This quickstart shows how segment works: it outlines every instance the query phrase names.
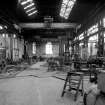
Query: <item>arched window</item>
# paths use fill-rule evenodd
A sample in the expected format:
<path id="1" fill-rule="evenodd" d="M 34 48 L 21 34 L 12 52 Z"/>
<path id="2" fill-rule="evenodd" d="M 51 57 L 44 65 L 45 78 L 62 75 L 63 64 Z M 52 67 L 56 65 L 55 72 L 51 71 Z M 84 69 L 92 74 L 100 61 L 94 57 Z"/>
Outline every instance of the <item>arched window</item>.
<path id="1" fill-rule="evenodd" d="M 53 54 L 52 49 L 52 43 L 50 42 L 49 41 L 46 45 L 46 54 Z"/>
<path id="2" fill-rule="evenodd" d="M 32 46 L 33 48 L 32 53 L 35 54 L 36 54 L 36 43 L 33 43 Z"/>

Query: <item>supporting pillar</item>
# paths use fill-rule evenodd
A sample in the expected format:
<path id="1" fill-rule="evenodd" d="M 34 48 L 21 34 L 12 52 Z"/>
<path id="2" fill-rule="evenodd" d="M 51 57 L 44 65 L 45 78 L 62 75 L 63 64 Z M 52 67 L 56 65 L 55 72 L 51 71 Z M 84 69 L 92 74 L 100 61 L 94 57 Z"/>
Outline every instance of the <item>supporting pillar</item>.
<path id="1" fill-rule="evenodd" d="M 83 51 L 85 51 L 84 54 L 84 59 L 87 60 L 88 58 L 88 39 L 86 37 L 84 41 L 84 46 L 85 50 Z"/>
<path id="2" fill-rule="evenodd" d="M 11 33 L 10 38 L 10 50 L 11 54 L 10 59 L 13 60 L 13 35 Z"/>
<path id="3" fill-rule="evenodd" d="M 63 56 L 64 52 L 64 44 L 65 40 L 61 37 L 59 37 L 59 56 Z"/>
<path id="4" fill-rule="evenodd" d="M 65 47 L 65 52 L 69 52 L 69 39 L 67 37 Z"/>
<path id="5" fill-rule="evenodd" d="M 104 36 L 102 31 L 101 33 L 101 27 L 99 23 L 99 27 L 98 38 L 98 49 L 97 56 L 100 57 L 104 56 Z"/>

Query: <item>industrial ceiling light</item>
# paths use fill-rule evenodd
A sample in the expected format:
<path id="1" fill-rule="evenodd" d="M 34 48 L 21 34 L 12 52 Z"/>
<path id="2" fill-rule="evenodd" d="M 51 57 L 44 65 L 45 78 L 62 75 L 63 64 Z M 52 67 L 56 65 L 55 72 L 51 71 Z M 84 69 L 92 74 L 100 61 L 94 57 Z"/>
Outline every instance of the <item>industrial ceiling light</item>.
<path id="1" fill-rule="evenodd" d="M 37 13 L 36 5 L 35 4 L 33 0 L 20 0 L 19 2 L 23 7 L 27 15 L 30 16 L 36 13 Z"/>
<path id="2" fill-rule="evenodd" d="M 32 8 L 26 11 L 26 13 L 31 12 L 29 11 L 35 10 L 35 7 Z"/>
<path id="3" fill-rule="evenodd" d="M 22 0 L 21 5 L 25 5 L 26 4 L 32 2 L 32 0 L 25 0 L 27 1 L 23 1 Z"/>
<path id="4" fill-rule="evenodd" d="M 76 1 L 77 0 L 63 0 L 61 7 L 60 14 L 60 16 L 66 19 L 68 19 L 70 13 Z"/>
<path id="5" fill-rule="evenodd" d="M 29 8 L 35 5 L 33 4 L 35 3 L 32 3 L 23 8 L 25 9 Z"/>
<path id="6" fill-rule="evenodd" d="M 36 10 L 32 12 L 27 15 L 30 16 L 36 13 L 38 11 Z"/>

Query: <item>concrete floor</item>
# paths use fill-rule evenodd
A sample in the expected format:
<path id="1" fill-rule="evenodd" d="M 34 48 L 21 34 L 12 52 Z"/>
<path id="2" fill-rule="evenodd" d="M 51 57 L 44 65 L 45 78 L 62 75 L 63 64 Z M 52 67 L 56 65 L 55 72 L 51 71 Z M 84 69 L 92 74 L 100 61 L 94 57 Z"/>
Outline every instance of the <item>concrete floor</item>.
<path id="1" fill-rule="evenodd" d="M 57 73 L 55 72 L 47 72 L 47 66 L 45 66 L 45 62 L 38 62 L 38 63 L 33 65 L 29 68 L 24 71 L 23 71 L 16 76 L 15 78 L 1 79 L 0 80 L 0 105 L 81 105 L 79 104 L 82 98 L 82 97 L 79 96 L 77 101 L 75 103 L 73 100 L 73 94 L 65 94 L 63 98 L 61 98 L 61 94 L 64 83 L 64 81 L 53 77 L 51 76 Z"/>

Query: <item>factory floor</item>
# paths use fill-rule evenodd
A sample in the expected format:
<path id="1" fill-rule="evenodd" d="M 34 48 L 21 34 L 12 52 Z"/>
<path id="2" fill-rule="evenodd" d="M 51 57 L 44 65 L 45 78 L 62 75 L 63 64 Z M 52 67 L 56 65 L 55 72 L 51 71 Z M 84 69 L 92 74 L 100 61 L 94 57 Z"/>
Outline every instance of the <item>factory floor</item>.
<path id="1" fill-rule="evenodd" d="M 48 72 L 47 69 L 48 68 L 46 62 L 39 62 L 37 63 L 32 65 L 25 70 L 18 73 L 13 77 L 11 78 L 6 78 L 0 79 L 0 105 L 82 105 L 82 97 L 83 96 L 79 95 L 77 100 L 76 103 L 73 99 L 73 93 L 66 93 L 62 98 L 61 95 L 64 83 L 64 80 L 57 78 L 58 77 L 66 78 L 66 73 L 64 73 L 56 71 L 52 72 Z M 85 87 L 87 87 L 86 85 L 89 84 L 88 81 L 85 84 Z"/>

